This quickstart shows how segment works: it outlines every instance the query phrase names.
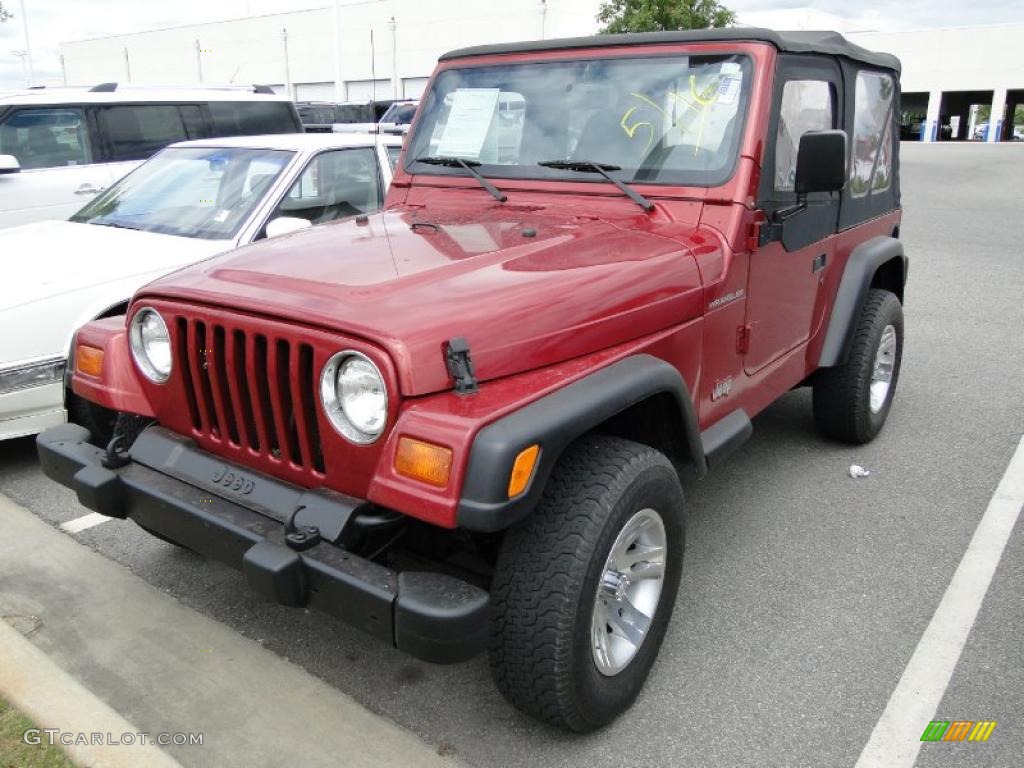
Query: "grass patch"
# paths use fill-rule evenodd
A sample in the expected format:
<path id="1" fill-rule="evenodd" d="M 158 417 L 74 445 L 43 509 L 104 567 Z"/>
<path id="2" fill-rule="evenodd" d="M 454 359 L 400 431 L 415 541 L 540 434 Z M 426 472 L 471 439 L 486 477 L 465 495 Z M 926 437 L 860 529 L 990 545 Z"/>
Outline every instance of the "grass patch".
<path id="1" fill-rule="evenodd" d="M 22 737 L 26 730 L 36 727 L 26 718 L 5 701 L 0 698 L 0 768 L 74 768 L 74 763 L 56 746 L 50 746 L 46 734 L 40 734 L 43 743 L 37 745 L 26 744 Z"/>

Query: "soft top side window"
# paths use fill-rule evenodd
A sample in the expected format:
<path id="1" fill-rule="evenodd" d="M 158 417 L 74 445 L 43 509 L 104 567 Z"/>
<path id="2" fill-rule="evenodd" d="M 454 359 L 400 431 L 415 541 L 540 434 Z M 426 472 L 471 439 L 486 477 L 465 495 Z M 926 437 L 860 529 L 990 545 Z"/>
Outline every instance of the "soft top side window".
<path id="1" fill-rule="evenodd" d="M 851 195 L 855 197 L 863 197 L 872 192 L 888 189 L 891 183 L 893 155 L 892 146 L 892 114 L 895 89 L 893 78 L 883 72 L 859 71 L 856 78 L 850 183 Z"/>
<path id="2" fill-rule="evenodd" d="M 792 191 L 794 187 L 797 153 L 801 136 L 809 131 L 834 129 L 834 110 L 835 96 L 831 84 L 825 80 L 787 80 L 783 88 L 775 152 L 775 178 L 774 187 L 776 191 Z"/>

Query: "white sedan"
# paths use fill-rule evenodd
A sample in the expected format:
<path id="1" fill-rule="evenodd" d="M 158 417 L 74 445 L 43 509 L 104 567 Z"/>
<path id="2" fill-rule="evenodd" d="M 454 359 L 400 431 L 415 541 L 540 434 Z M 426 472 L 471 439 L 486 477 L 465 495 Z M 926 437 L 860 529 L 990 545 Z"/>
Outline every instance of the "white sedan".
<path id="1" fill-rule="evenodd" d="M 0 283 L 0 440 L 32 434 L 66 420 L 64 370 L 75 330 L 92 319 L 122 314 L 136 289 L 170 271 L 256 240 L 379 209 L 382 203 L 401 144 L 401 137 L 348 134 L 288 134 L 181 142 L 168 147 L 94 199 L 68 221 L 44 221 L 0 231 L 0 257 L 4 278 Z"/>

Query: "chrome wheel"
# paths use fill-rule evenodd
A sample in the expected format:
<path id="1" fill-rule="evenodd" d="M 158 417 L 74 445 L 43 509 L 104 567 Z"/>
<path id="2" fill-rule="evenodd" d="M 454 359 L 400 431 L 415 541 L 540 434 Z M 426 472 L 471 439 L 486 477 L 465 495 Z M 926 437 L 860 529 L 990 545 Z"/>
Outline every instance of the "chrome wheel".
<path id="1" fill-rule="evenodd" d="M 592 622 L 592 644 L 594 661 L 602 675 L 611 676 L 618 674 L 632 661 L 642 644 L 653 621 L 664 582 L 667 541 L 664 523 L 657 511 L 647 508 L 636 513 L 624 526 L 612 546 L 596 591 Z"/>
<path id="2" fill-rule="evenodd" d="M 896 357 L 897 345 L 897 335 L 893 325 L 887 325 L 883 330 L 876 353 L 871 377 L 869 406 L 872 413 L 876 414 L 880 412 L 886 402 L 891 386 Z"/>

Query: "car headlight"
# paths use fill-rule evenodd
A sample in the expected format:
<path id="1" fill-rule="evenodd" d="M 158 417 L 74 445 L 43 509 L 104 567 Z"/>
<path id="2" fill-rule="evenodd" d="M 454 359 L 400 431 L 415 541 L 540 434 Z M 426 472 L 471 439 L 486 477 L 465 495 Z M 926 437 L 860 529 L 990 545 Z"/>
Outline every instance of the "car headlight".
<path id="1" fill-rule="evenodd" d="M 388 398 L 384 380 L 377 366 L 363 354 L 347 349 L 332 356 L 323 369 L 320 379 L 320 392 L 321 402 L 334 428 L 347 439 L 358 444 L 368 444 L 374 442 L 383 432 L 387 418 Z"/>
<path id="2" fill-rule="evenodd" d="M 172 352 L 170 336 L 165 322 L 155 309 L 145 307 L 136 312 L 131 322 L 129 334 L 131 352 L 136 364 L 146 377 L 156 383 L 165 383 L 169 377 L 172 367 Z"/>

